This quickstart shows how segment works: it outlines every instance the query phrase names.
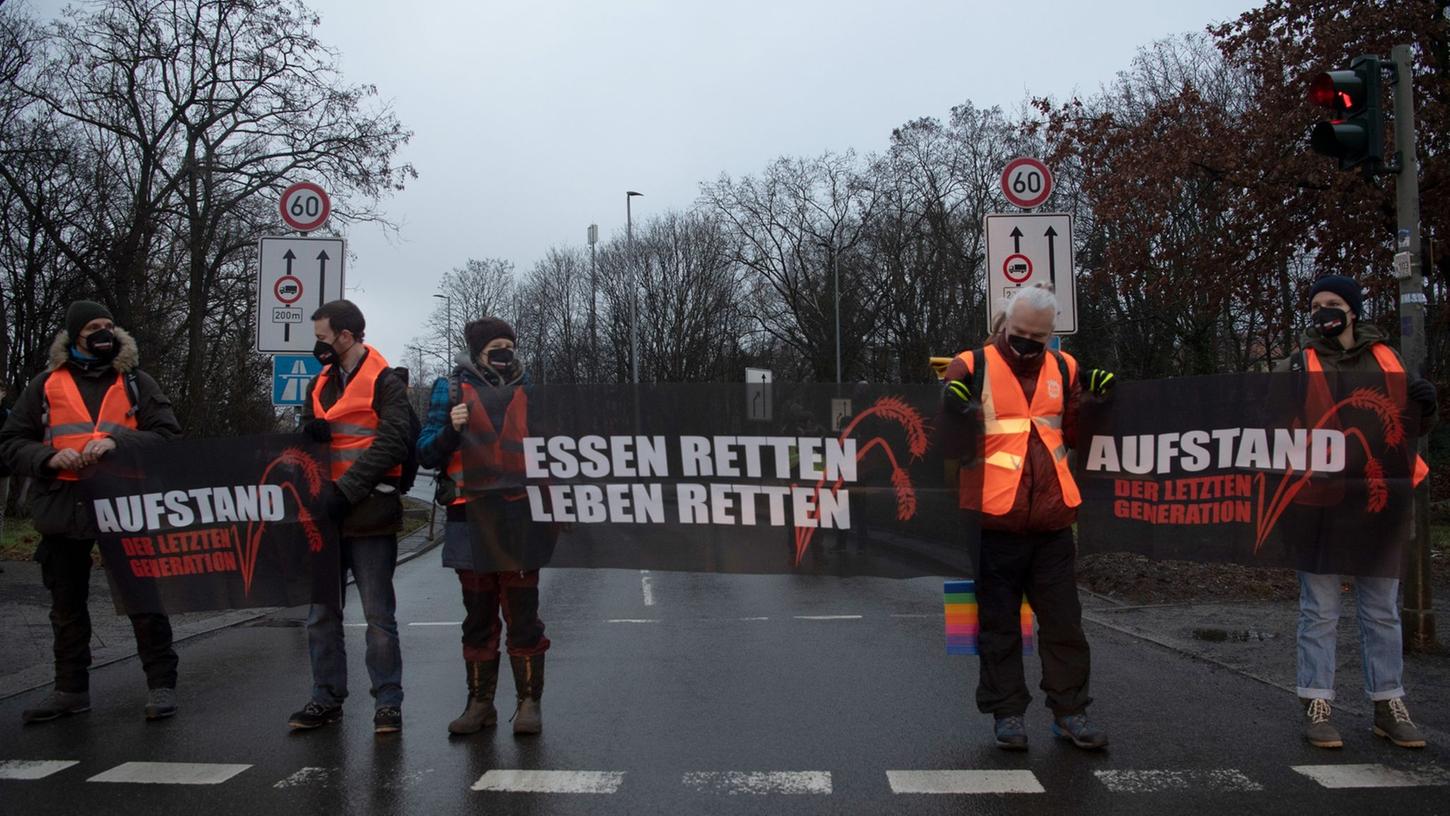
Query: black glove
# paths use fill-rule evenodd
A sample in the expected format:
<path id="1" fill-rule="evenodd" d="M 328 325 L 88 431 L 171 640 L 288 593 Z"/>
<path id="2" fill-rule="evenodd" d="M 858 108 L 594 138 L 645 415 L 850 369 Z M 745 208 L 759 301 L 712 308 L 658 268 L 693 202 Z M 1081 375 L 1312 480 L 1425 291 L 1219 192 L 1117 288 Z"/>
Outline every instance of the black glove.
<path id="1" fill-rule="evenodd" d="M 303 424 L 302 431 L 313 440 L 317 442 L 324 443 L 330 442 L 332 435 L 328 421 L 321 418 L 315 418 Z"/>
<path id="2" fill-rule="evenodd" d="M 1095 368 L 1087 371 L 1086 386 L 1089 393 L 1099 397 L 1109 395 L 1116 383 L 1116 376 L 1107 370 Z"/>
<path id="3" fill-rule="evenodd" d="M 1408 384 L 1408 396 L 1421 406 L 1422 413 L 1427 415 L 1434 412 L 1438 404 L 1437 390 L 1431 381 L 1421 378 L 1417 378 Z"/>
<path id="4" fill-rule="evenodd" d="M 945 410 L 950 413 L 964 414 L 973 409 L 971 390 L 967 383 L 959 380 L 952 380 L 947 382 L 943 396 Z"/>
<path id="5" fill-rule="evenodd" d="M 338 487 L 335 481 L 329 484 L 325 497 L 325 506 L 328 517 L 336 524 L 340 525 L 351 508 L 352 504 Z"/>

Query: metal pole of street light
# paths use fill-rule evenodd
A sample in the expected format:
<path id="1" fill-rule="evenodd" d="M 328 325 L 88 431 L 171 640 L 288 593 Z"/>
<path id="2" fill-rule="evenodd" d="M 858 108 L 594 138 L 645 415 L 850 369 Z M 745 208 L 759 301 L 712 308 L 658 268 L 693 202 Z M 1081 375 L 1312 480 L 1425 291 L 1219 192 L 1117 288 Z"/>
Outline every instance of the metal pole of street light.
<path id="1" fill-rule="evenodd" d="M 627 224 L 627 242 L 632 272 L 631 277 L 631 357 L 632 379 L 634 384 L 639 384 L 638 315 L 638 294 L 639 276 L 635 262 L 632 232 L 632 216 L 631 203 L 632 197 L 644 195 L 635 191 L 626 191 Z"/>
<path id="2" fill-rule="evenodd" d="M 836 373 L 836 384 L 841 384 L 843 380 L 842 373 L 841 332 L 840 301 L 840 290 L 839 259 L 832 247 L 832 261 L 834 272 L 834 281 L 835 295 L 834 299 L 835 315 L 835 351 Z"/>
<path id="3" fill-rule="evenodd" d="M 598 227 L 596 223 L 588 226 L 587 234 L 590 251 L 590 277 L 591 297 L 589 317 L 589 323 L 592 376 L 597 376 L 598 364 L 597 328 L 596 324 L 597 302 L 596 247 L 598 236 Z"/>
<path id="4" fill-rule="evenodd" d="M 441 294 L 434 294 L 433 298 L 444 299 L 446 304 L 446 328 L 445 349 L 451 351 L 451 347 L 455 340 L 452 334 L 451 305 L 451 295 Z M 445 355 L 451 365 L 451 354 Z"/>

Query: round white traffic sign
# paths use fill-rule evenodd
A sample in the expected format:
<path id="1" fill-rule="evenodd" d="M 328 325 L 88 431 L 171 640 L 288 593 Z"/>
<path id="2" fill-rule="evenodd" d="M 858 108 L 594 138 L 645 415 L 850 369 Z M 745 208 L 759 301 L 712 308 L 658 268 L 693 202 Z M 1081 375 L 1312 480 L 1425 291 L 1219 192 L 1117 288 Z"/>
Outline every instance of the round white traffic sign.
<path id="1" fill-rule="evenodd" d="M 1011 282 L 1015 284 L 1023 284 L 1031 277 L 1033 269 L 1032 260 L 1025 255 L 1019 253 L 1015 253 L 1008 256 L 1003 262 L 1003 275 Z"/>
<path id="2" fill-rule="evenodd" d="M 280 201 L 280 212 L 285 223 L 293 229 L 302 232 L 309 232 L 319 229 L 327 220 L 330 214 L 330 200 L 327 194 L 319 185 L 309 182 L 299 182 L 291 185 L 283 191 Z"/>
<path id="3" fill-rule="evenodd" d="M 1013 205 L 1026 209 L 1033 209 L 1045 203 L 1053 190 L 1053 181 L 1051 173 L 1044 163 L 1032 157 L 1018 157 L 1008 163 L 1001 176 L 1001 188 L 1008 201 Z"/>
<path id="4" fill-rule="evenodd" d="M 290 305 L 300 300 L 303 294 L 303 286 L 301 280 L 295 276 L 289 274 L 279 277 L 274 285 L 274 295 L 279 302 L 285 305 Z"/>

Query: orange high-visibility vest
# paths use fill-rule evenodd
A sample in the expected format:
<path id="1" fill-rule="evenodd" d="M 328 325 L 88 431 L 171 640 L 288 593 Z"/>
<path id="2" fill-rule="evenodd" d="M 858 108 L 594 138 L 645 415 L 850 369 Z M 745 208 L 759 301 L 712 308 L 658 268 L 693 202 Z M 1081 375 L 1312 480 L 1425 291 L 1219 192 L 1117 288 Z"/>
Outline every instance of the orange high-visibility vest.
<path id="1" fill-rule="evenodd" d="M 1067 382 L 1063 381 L 1060 369 L 1051 359 L 1044 359 L 1030 406 L 1016 376 L 995 346 L 989 345 L 983 349 L 986 372 L 980 397 L 984 424 L 984 459 L 979 466 L 983 468 L 979 497 L 973 480 L 961 479 L 960 505 L 995 517 L 1011 512 L 1020 485 L 1032 434 L 1036 433 L 1052 455 L 1065 505 L 1070 508 L 1081 505 L 1081 496 L 1071 473 L 1062 425 L 1071 383 L 1076 380 L 1077 362 L 1070 354 L 1062 353 L 1068 370 Z M 958 355 L 970 373 L 975 374 L 973 352 L 967 350 Z"/>
<path id="2" fill-rule="evenodd" d="M 1312 421 L 1316 421 L 1336 403 L 1330 392 L 1323 368 L 1316 351 L 1310 347 L 1302 351 L 1306 371 L 1309 375 L 1310 391 L 1308 398 Z M 1407 398 L 1407 378 L 1403 376 L 1406 372 L 1394 351 L 1384 343 L 1373 343 L 1371 350 L 1378 365 L 1387 375 L 1386 382 L 1390 397 L 1398 405 L 1405 405 Z M 1417 454 L 1415 458 L 1412 485 L 1419 486 L 1429 475 L 1429 465 Z"/>
<path id="3" fill-rule="evenodd" d="M 378 433 L 379 417 L 373 407 L 377 380 L 389 364 L 374 347 L 365 346 L 367 353 L 365 359 L 346 384 L 340 397 L 329 409 L 323 409 L 320 396 L 336 364 L 325 368 L 319 375 L 312 393 L 312 408 L 315 416 L 327 420 L 331 431 L 331 477 L 335 481 L 341 478 L 372 444 Z M 399 463 L 386 472 L 387 477 L 400 478 L 403 466 Z"/>
<path id="4" fill-rule="evenodd" d="M 523 439 L 527 433 L 527 397 L 523 388 L 516 387 L 506 409 L 501 434 L 495 427 L 476 389 L 470 384 L 460 382 L 461 400 L 469 406 L 470 426 L 476 432 L 477 446 L 482 448 L 482 455 L 477 458 L 469 457 L 479 465 L 468 471 L 464 470 L 462 450 L 456 451 L 450 459 L 447 473 L 454 481 L 459 497 L 454 503 L 463 503 L 465 485 L 474 492 L 489 489 L 490 485 L 504 477 L 504 488 L 520 488 L 526 475 Z"/>
<path id="5" fill-rule="evenodd" d="M 49 416 L 43 441 L 57 450 L 69 449 L 80 452 L 90 440 L 105 438 L 138 428 L 134 408 L 131 404 L 122 373 L 117 372 L 115 380 L 104 396 L 98 417 L 92 417 L 79 391 L 72 373 L 66 366 L 53 371 L 46 380 L 44 390 Z M 66 481 L 76 481 L 80 478 L 75 471 L 66 470 L 58 472 L 56 479 Z"/>

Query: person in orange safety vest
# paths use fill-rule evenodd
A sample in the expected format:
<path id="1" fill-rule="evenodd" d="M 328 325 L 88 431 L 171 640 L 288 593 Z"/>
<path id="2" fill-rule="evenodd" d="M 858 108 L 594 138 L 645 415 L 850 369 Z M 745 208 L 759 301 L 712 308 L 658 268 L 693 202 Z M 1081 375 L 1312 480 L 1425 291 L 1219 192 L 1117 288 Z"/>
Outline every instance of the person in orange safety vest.
<path id="1" fill-rule="evenodd" d="M 1038 616 L 1043 689 L 1054 718 L 1052 733 L 1088 750 L 1106 746 L 1106 733 L 1088 721 L 1090 652 L 1081 624 L 1081 608 L 1075 583 L 1075 545 L 1072 528 L 1081 499 L 1069 467 L 1068 450 L 1074 444 L 1076 413 L 1083 389 L 1105 396 L 1113 385 L 1113 374 L 1098 369 L 1081 373 L 1073 356 L 1045 348 L 1053 333 L 1058 308 L 1055 294 L 1045 287 L 1021 287 L 1009 302 L 1002 328 L 984 347 L 961 352 L 945 372 L 944 411 L 982 424 L 979 451 L 966 453 L 958 478 L 959 502 L 970 530 L 980 528 L 980 538 L 971 542 L 978 602 L 980 675 L 976 697 L 979 710 L 994 715 L 994 734 L 999 748 L 1024 751 L 1028 745 L 1024 716 L 1031 698 L 1025 684 L 1019 614 L 1024 594 Z"/>

